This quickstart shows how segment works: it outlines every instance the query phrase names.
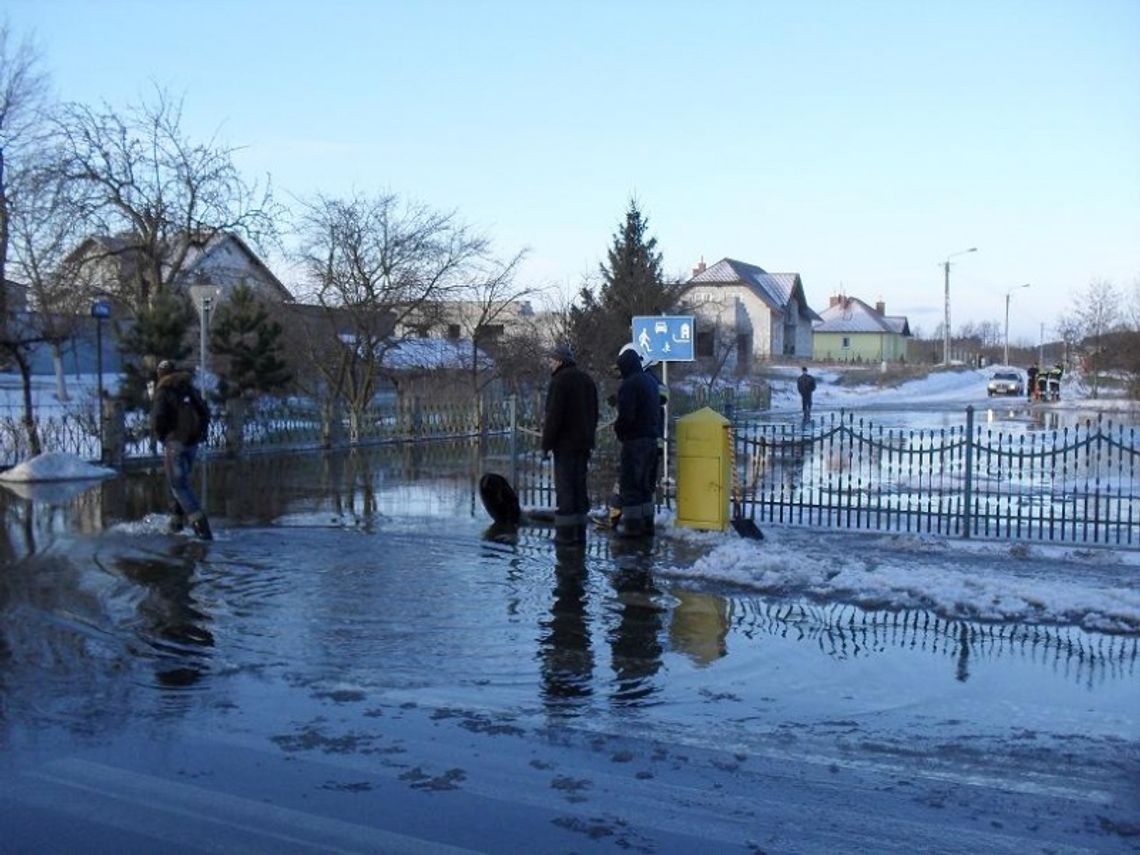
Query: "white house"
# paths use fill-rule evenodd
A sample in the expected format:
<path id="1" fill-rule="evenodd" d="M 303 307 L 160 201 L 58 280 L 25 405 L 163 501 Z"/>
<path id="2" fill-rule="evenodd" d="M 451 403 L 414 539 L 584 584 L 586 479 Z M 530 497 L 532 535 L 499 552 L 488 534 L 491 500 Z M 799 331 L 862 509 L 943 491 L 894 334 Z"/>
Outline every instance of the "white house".
<path id="1" fill-rule="evenodd" d="M 682 294 L 681 301 L 696 317 L 695 351 L 698 358 L 716 356 L 718 350 L 731 346 L 733 351 L 726 363 L 740 373 L 747 371 L 756 361 L 765 361 L 774 357 L 809 358 L 812 352 L 812 323 L 820 318 L 808 305 L 799 273 L 769 273 L 760 267 L 726 257 L 708 268 L 701 261 Z"/>
<path id="2" fill-rule="evenodd" d="M 208 284 L 218 287 L 220 299 L 225 300 L 238 285 L 248 285 L 259 297 L 272 302 L 293 302 L 294 296 L 240 237 L 232 233 L 214 232 L 206 236 L 182 235 L 165 250 L 164 256 L 172 260 L 181 258 L 177 273 L 169 284 L 177 292 L 198 284 Z M 83 277 L 93 290 L 115 296 L 126 296 L 132 287 L 139 270 L 139 256 L 134 236 L 102 236 L 89 236 L 69 255 L 68 262 L 82 271 Z M 165 279 L 169 268 L 162 272 Z"/>

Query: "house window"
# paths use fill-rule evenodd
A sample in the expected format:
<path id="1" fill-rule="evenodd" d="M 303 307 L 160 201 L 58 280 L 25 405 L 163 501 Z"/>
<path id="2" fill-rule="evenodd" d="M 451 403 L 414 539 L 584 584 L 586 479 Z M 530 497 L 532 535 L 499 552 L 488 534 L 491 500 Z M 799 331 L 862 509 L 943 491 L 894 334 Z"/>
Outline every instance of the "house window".
<path id="1" fill-rule="evenodd" d="M 712 331 L 698 331 L 696 335 L 695 346 L 695 355 L 699 357 L 712 357 L 714 354 L 714 335 Z"/>
<path id="2" fill-rule="evenodd" d="M 846 350 L 846 349 L 850 349 L 851 345 L 851 340 L 849 336 L 842 336 L 841 347 Z"/>
<path id="3" fill-rule="evenodd" d="M 452 340 L 460 338 L 461 333 L 460 324 L 448 324 L 447 337 Z"/>
<path id="4" fill-rule="evenodd" d="M 504 327 L 500 324 L 489 324 L 478 327 L 477 334 L 478 338 L 485 341 L 496 341 L 500 339 L 504 332 Z"/>

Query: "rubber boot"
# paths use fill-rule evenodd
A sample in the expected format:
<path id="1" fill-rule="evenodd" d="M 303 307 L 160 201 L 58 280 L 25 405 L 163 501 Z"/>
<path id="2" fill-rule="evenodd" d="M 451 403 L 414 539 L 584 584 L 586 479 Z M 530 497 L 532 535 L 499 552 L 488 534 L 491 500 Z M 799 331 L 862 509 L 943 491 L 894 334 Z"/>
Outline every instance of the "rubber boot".
<path id="1" fill-rule="evenodd" d="M 647 533 L 644 520 L 640 518 L 633 518 L 623 515 L 622 520 L 615 529 L 615 533 L 618 537 L 627 539 L 640 538 L 646 537 Z"/>
<path id="2" fill-rule="evenodd" d="M 191 518 L 192 527 L 196 535 L 203 540 L 213 540 L 212 532 L 208 521 L 206 517 L 203 513 L 198 513 Z"/>

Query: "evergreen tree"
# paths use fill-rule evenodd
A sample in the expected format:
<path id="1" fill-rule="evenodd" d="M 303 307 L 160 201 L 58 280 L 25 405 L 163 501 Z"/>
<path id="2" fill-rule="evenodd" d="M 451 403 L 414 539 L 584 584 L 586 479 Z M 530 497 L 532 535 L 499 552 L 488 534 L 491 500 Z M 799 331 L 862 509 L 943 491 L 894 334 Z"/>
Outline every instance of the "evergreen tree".
<path id="1" fill-rule="evenodd" d="M 209 348 L 212 355 L 219 357 L 217 395 L 222 400 L 273 392 L 286 386 L 293 378 L 283 358 L 282 325 L 271 319 L 264 303 L 257 299 L 253 290 L 245 285 L 235 288 L 229 300 L 219 307 L 211 332 Z"/>
<path id="2" fill-rule="evenodd" d="M 137 312 L 134 323 L 120 335 L 119 348 L 124 357 L 124 378 L 118 395 L 128 409 L 147 409 L 151 405 L 147 385 L 153 380 L 158 362 L 166 358 L 181 366 L 193 351 L 186 332 L 197 322 L 195 312 L 186 300 L 167 291 L 155 297 L 151 304 Z"/>
<path id="3" fill-rule="evenodd" d="M 588 354 L 586 361 L 595 372 L 604 372 L 612 365 L 621 346 L 630 340 L 632 317 L 667 313 L 675 307 L 681 290 L 681 284 L 664 282 L 661 268 L 662 256 L 657 250 L 657 239 L 648 235 L 648 220 L 639 209 L 636 200 L 631 198 L 622 227 L 613 235 L 613 242 L 607 254 L 607 262 L 598 266 L 602 283 L 596 296 L 587 286 L 580 293 L 581 305 L 571 308 L 571 320 L 575 347 L 580 354 Z"/>

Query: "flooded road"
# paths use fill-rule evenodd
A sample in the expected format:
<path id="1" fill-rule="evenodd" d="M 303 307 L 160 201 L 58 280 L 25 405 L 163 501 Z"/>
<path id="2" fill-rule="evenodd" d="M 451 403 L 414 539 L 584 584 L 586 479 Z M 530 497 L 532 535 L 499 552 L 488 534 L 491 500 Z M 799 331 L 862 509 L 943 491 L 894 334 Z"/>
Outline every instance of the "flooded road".
<path id="1" fill-rule="evenodd" d="M 1135 636 L 1096 634 L 1065 626 L 1015 626 L 947 619 L 925 609 L 868 609 L 804 595 L 739 589 L 686 576 L 684 569 L 707 550 L 701 542 L 662 531 L 653 544 L 624 544 L 597 530 L 584 550 L 554 548 L 545 529 L 494 532 L 476 497 L 481 455 L 467 446 L 381 448 L 345 455 L 303 455 L 213 463 L 208 475 L 209 504 L 217 538 L 211 544 L 165 534 L 159 473 L 137 471 L 81 491 L 3 496 L 4 566 L 0 582 L 0 851 L 544 852 L 1133 851 L 1140 838 L 1140 650 Z M 820 532 L 777 528 L 757 548 L 822 549 Z M 847 535 L 836 551 L 889 546 Z"/>

